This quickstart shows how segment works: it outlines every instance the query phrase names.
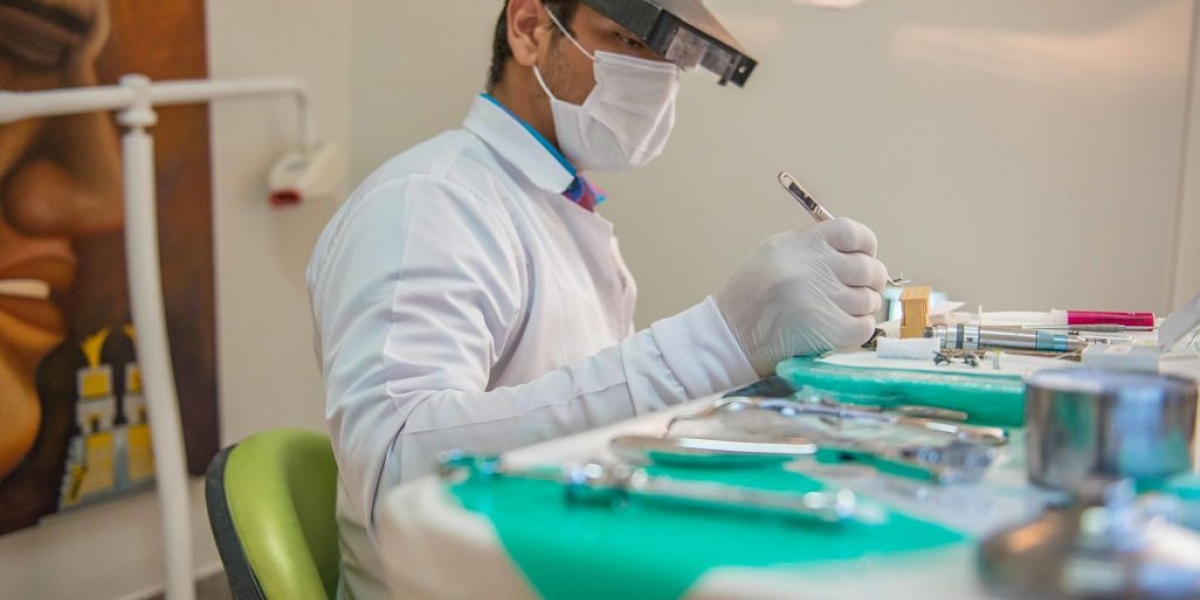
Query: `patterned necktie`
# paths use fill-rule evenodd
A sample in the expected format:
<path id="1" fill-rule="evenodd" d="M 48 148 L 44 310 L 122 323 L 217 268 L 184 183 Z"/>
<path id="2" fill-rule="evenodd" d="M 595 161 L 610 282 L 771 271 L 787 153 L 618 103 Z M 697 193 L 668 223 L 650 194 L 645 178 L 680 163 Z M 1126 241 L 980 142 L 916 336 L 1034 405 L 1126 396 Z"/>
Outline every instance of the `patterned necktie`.
<path id="1" fill-rule="evenodd" d="M 606 195 L 600 190 L 594 186 L 583 176 L 579 174 L 568 189 L 564 192 L 564 196 L 590 212 L 595 212 L 595 206 L 604 201 Z"/>

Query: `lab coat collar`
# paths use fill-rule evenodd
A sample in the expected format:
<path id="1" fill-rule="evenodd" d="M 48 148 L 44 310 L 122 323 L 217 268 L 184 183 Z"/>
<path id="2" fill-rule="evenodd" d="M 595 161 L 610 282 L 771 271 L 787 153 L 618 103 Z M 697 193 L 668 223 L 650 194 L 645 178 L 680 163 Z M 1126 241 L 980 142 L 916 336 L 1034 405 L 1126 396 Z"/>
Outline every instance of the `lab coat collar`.
<path id="1" fill-rule="evenodd" d="M 537 187 L 558 194 L 566 193 L 576 179 L 577 171 L 564 156 L 539 133 L 488 94 L 482 94 L 475 99 L 463 124 L 464 128 L 478 136 L 499 155 L 519 170 Z"/>

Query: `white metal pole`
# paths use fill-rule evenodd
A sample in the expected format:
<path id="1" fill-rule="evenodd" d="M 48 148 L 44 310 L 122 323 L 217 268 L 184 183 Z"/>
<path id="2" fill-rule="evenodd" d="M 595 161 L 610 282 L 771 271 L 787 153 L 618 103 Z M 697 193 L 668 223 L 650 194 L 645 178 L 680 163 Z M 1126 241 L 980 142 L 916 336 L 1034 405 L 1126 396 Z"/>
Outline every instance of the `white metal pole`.
<path id="1" fill-rule="evenodd" d="M 145 129 L 156 124 L 156 115 L 151 104 L 148 78 L 132 75 L 121 78 L 121 83 L 135 92 L 133 104 L 118 115 L 118 120 L 128 130 L 123 137 L 126 241 L 132 315 L 137 334 L 137 357 L 142 371 L 156 465 L 157 484 L 162 515 L 167 581 L 167 597 L 171 600 L 192 600 L 195 594 L 192 563 L 191 520 L 183 439 L 170 351 L 167 335 L 160 271 L 153 140 Z"/>
<path id="2" fill-rule="evenodd" d="M 296 100 L 299 111 L 299 125 L 302 144 L 305 150 L 313 150 L 318 144 L 315 108 L 310 101 L 310 90 L 303 80 L 290 77 L 222 80 L 183 80 L 159 82 L 150 84 L 151 105 L 157 106 L 200 103 L 221 99 L 277 95 L 290 95 Z M 0 124 L 29 118 L 66 115 L 105 110 L 120 110 L 128 107 L 133 100 L 130 90 L 121 85 L 29 92 L 14 92 L 0 91 Z"/>
<path id="3" fill-rule="evenodd" d="M 0 123 L 7 123 L 31 118 L 57 116 L 102 111 L 118 110 L 128 107 L 133 100 L 130 91 L 118 86 L 97 86 L 33 92 L 18 92 L 0 91 Z"/>
<path id="4" fill-rule="evenodd" d="M 302 79 L 291 77 L 276 78 L 231 80 L 184 80 L 156 82 L 151 85 L 152 102 L 156 106 L 205 102 L 224 99 L 274 95 L 288 95 L 293 97 L 297 103 L 301 141 L 305 151 L 312 150 L 318 145 L 315 107 L 310 100 L 310 89 Z"/>
<path id="5" fill-rule="evenodd" d="M 116 110 L 120 124 L 128 129 L 123 138 L 126 238 L 132 316 L 137 332 L 138 361 L 141 365 L 148 408 L 163 524 L 168 600 L 193 600 L 195 592 L 193 574 L 189 499 L 183 438 L 165 319 L 159 256 L 153 139 L 145 130 L 156 123 L 155 105 L 199 103 L 217 99 L 286 94 L 296 98 L 300 109 L 299 123 L 304 151 L 312 151 L 318 146 L 315 111 L 309 99 L 309 88 L 301 79 L 285 78 L 216 81 L 208 80 L 182 80 L 154 84 L 142 75 L 123 76 L 119 85 L 34 92 L 0 92 L 0 124 L 31 118 Z"/>

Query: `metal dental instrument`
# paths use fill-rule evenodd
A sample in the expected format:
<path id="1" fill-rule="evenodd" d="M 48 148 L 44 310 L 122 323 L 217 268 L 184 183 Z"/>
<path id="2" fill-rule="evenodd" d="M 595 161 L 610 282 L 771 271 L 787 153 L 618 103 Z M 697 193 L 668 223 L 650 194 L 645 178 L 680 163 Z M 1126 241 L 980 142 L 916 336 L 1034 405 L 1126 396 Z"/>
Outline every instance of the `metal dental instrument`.
<path id="1" fill-rule="evenodd" d="M 962 411 L 933 407 L 914 405 L 912 406 L 906 405 L 895 407 L 894 412 L 898 413 L 904 416 L 958 422 L 966 422 L 969 418 L 969 414 Z"/>
<path id="2" fill-rule="evenodd" d="M 781 172 L 779 175 L 779 180 L 781 184 L 809 213 L 815 221 L 820 222 L 828 221 L 834 219 L 833 215 L 822 206 L 787 172 Z"/>
<path id="3" fill-rule="evenodd" d="M 758 397 L 789 398 L 800 401 L 832 406 L 839 406 L 875 412 L 886 412 L 895 413 L 903 416 L 959 422 L 967 422 L 971 416 L 964 411 L 924 405 L 905 405 L 887 406 L 849 403 L 836 400 L 808 386 L 804 386 L 799 390 L 787 395 L 766 395 L 758 396 L 754 394 L 730 394 L 725 397 Z"/>
<path id="4" fill-rule="evenodd" d="M 568 468 L 564 475 L 568 499 L 575 501 L 594 501 L 623 503 L 633 500 L 651 501 L 686 507 L 707 507 L 729 511 L 755 513 L 782 517 L 792 521 L 831 524 L 842 523 L 854 517 L 857 511 L 857 496 L 847 488 L 826 492 L 809 492 L 805 493 L 766 491 L 753 488 L 706 482 L 686 481 L 648 474 L 645 470 L 627 465 L 607 466 L 589 464 L 581 467 Z"/>
<path id="5" fill-rule="evenodd" d="M 793 399 L 803 402 L 815 403 L 824 406 L 842 407 L 878 413 L 884 412 L 901 416 L 937 420 L 957 422 L 966 422 L 969 418 L 969 414 L 962 411 L 919 405 L 902 405 L 887 407 L 876 405 L 866 405 L 840 402 L 828 397 L 815 393 L 809 387 L 794 395 Z M 809 391 L 808 398 L 805 397 L 805 391 Z"/>
<path id="6" fill-rule="evenodd" d="M 981 427 L 963 424 L 970 415 L 961 411 L 918 405 L 902 405 L 885 409 L 879 406 L 850 405 L 822 397 L 816 402 L 806 402 L 790 398 L 779 398 L 728 396 L 714 401 L 697 412 L 674 415 L 666 424 L 662 437 L 667 437 L 679 422 L 709 419 L 723 412 L 742 412 L 752 407 L 778 412 L 783 416 L 802 416 L 798 414 L 781 414 L 785 408 L 790 409 L 792 405 L 775 405 L 768 403 L 773 400 L 780 400 L 800 406 L 815 405 L 834 410 L 813 416 L 838 418 L 846 410 L 856 411 L 852 415 L 870 414 L 875 417 L 870 421 L 894 424 L 909 424 L 922 423 L 920 427 L 954 435 L 964 431 L 978 434 L 981 439 L 969 439 L 987 445 L 1004 445 L 1008 439 L 1007 432 L 1001 428 Z M 892 422 L 898 419 L 909 419 L 903 422 Z"/>
<path id="7" fill-rule="evenodd" d="M 671 417 L 666 424 L 663 433 L 663 437 L 668 437 L 673 429 L 678 423 L 686 421 L 698 421 L 708 419 L 722 412 L 726 406 L 742 401 L 745 398 L 739 397 L 724 397 L 714 401 L 702 409 L 693 413 L 688 413 L 678 414 Z"/>
<path id="8" fill-rule="evenodd" d="M 835 219 L 832 214 L 821 205 L 787 172 L 781 172 L 778 177 L 780 183 L 805 209 L 815 221 L 822 222 Z M 900 280 L 889 277 L 887 284 L 898 288 L 912 282 L 904 278 L 902 274 Z"/>
<path id="9" fill-rule="evenodd" d="M 840 421 L 854 421 L 896 426 L 904 426 L 946 434 L 962 441 L 989 446 L 1000 446 L 1008 443 L 1008 432 L 1001 428 L 969 425 L 958 422 L 908 416 L 886 412 L 858 409 L 836 404 L 829 405 L 806 403 L 788 399 L 741 398 L 710 409 L 714 414 L 718 412 L 735 413 L 757 410 L 772 412 L 786 418 L 807 417 L 831 418 Z"/>
<path id="10" fill-rule="evenodd" d="M 920 476 L 940 484 L 969 483 L 979 481 L 988 470 L 995 458 L 995 450 L 979 444 L 960 440 L 954 440 L 944 445 L 921 443 L 904 444 L 899 446 L 854 440 L 843 440 L 821 445 L 817 455 L 818 461 L 832 457 L 838 460 L 846 458 L 865 462 L 881 471 Z"/>
<path id="11" fill-rule="evenodd" d="M 701 419 L 723 414 L 752 414 L 756 411 L 785 418 L 814 417 L 826 422 L 853 421 L 916 428 L 948 435 L 951 439 L 945 443 L 916 442 L 898 445 L 852 438 L 829 432 L 805 432 L 816 448 L 814 455 L 818 460 L 856 460 L 875 467 L 881 471 L 924 478 L 940 483 L 971 482 L 981 478 L 995 459 L 995 447 L 1008 443 L 1008 434 L 1004 429 L 968 425 L 952 420 L 940 420 L 845 406 L 832 403 L 823 404 L 776 398 L 730 397 L 718 400 L 696 413 L 675 416 L 668 425 L 668 430 L 679 421 Z M 725 442 L 718 444 L 711 440 L 663 441 L 648 442 L 636 439 L 624 439 L 614 443 L 614 452 L 623 456 L 637 453 L 651 461 L 665 459 L 680 462 L 693 457 L 703 448 L 705 460 L 717 461 L 720 454 L 749 456 L 786 452 L 788 456 L 803 455 L 807 449 L 778 443 L 761 445 L 751 442 Z"/>
<path id="12" fill-rule="evenodd" d="M 710 466 L 741 466 L 771 461 L 784 461 L 810 456 L 825 462 L 858 461 L 884 472 L 898 472 L 943 484 L 978 481 L 994 461 L 994 450 L 979 444 L 957 440 L 944 444 L 918 443 L 895 445 L 834 437 L 815 443 L 802 439 L 792 443 L 713 440 L 698 438 L 658 438 L 646 436 L 619 436 L 610 441 L 610 450 L 619 457 L 634 463 L 687 464 Z"/>
<path id="13" fill-rule="evenodd" d="M 696 465 L 707 464 L 726 466 L 760 464 L 765 461 L 778 461 L 810 456 L 817 452 L 817 445 L 805 438 L 794 438 L 784 441 L 747 441 L 700 438 L 669 438 L 634 435 L 624 435 L 613 438 L 609 444 L 609 449 L 622 460 L 636 464 L 659 462 L 687 463 Z"/>
<path id="14" fill-rule="evenodd" d="M 442 479 L 457 480 L 473 477 L 488 479 L 510 477 L 559 482 L 563 485 L 566 499 L 573 502 L 586 502 L 623 506 L 632 501 L 647 501 L 691 508 L 706 508 L 731 512 L 777 516 L 799 523 L 838 524 L 858 516 L 857 497 L 852 491 L 844 489 L 804 493 L 767 491 L 746 487 L 706 482 L 686 481 L 648 474 L 644 469 L 626 465 L 609 466 L 597 464 L 567 465 L 556 473 L 547 469 L 517 469 L 506 467 L 499 457 L 474 455 L 461 452 L 451 452 L 442 457 L 440 471 Z"/>

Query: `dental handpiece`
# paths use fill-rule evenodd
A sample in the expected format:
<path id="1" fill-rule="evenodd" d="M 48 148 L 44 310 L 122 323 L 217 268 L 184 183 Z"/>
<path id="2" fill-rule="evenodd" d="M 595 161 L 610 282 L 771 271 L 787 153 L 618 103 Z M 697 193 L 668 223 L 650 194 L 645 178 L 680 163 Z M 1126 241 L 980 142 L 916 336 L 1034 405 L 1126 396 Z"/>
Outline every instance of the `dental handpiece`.
<path id="1" fill-rule="evenodd" d="M 1008 350 L 1062 354 L 1083 351 L 1088 345 L 1087 340 L 1081 336 L 1045 330 L 1027 330 L 999 327 L 981 327 L 977 325 L 962 324 L 949 327 L 939 326 L 926 329 L 925 337 L 937 339 L 944 350 Z"/>
<path id="2" fill-rule="evenodd" d="M 789 194 L 802 205 L 815 221 L 820 222 L 833 220 L 834 216 L 814 199 L 798 182 L 793 176 L 786 172 L 781 172 L 778 177 L 780 183 Z M 887 283 L 894 287 L 901 287 L 911 282 L 907 279 L 903 279 L 903 273 L 900 279 L 889 277 Z"/>

